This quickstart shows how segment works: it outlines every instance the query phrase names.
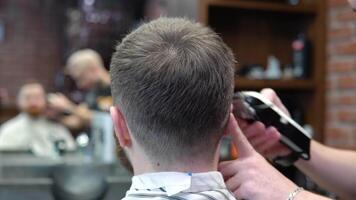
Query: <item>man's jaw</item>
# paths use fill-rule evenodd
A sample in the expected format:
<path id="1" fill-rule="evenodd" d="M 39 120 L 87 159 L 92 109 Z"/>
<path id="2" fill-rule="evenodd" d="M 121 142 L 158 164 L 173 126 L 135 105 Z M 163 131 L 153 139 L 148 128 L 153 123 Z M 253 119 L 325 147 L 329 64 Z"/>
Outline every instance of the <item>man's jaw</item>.
<path id="1" fill-rule="evenodd" d="M 22 111 L 31 117 L 34 118 L 38 118 L 42 116 L 43 116 L 44 110 L 42 109 L 32 108 L 28 108 L 30 109 L 25 109 Z"/>

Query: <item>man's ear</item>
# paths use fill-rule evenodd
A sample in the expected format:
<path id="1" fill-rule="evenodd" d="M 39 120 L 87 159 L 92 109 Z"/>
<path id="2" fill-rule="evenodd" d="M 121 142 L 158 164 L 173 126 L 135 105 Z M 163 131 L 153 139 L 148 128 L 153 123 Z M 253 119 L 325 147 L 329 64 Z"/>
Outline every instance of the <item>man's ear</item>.
<path id="1" fill-rule="evenodd" d="M 228 132 L 227 129 L 229 125 L 230 120 L 229 117 L 230 119 L 230 114 L 233 113 L 233 104 L 231 104 L 229 109 L 228 116 L 226 118 L 224 127 L 223 134 L 225 136 L 230 134 Z"/>
<path id="2" fill-rule="evenodd" d="M 127 126 L 126 121 L 123 115 L 118 107 L 112 106 L 111 108 L 110 106 L 110 111 L 113 122 L 115 133 L 119 141 L 120 146 L 123 148 L 131 146 L 131 139 L 129 131 Z"/>

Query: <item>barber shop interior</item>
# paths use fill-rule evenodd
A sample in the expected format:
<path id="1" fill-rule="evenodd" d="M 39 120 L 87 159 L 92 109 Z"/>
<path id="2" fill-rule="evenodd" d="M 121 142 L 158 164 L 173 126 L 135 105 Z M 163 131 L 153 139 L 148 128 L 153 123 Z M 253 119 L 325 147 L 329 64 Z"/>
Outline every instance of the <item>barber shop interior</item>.
<path id="1" fill-rule="evenodd" d="M 0 200 L 137 200 L 141 199 L 164 200 L 356 200 L 356 0 L 0 0 Z"/>

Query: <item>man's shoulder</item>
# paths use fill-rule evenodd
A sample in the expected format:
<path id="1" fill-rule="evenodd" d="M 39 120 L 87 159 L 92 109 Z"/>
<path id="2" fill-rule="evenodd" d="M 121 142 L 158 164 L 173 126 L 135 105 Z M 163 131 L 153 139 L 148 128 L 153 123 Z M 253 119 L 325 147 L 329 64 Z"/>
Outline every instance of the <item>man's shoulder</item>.
<path id="1" fill-rule="evenodd" d="M 21 129 L 21 128 L 23 125 L 23 120 L 21 116 L 19 115 L 7 121 L 3 124 L 1 125 L 0 130 L 0 134 L 4 134 L 10 132 L 14 131 L 12 130 L 17 130 Z"/>
<path id="2" fill-rule="evenodd" d="M 19 149 L 26 149 L 29 143 L 27 142 L 29 138 L 27 133 L 25 124 L 23 120 L 20 116 L 18 116 L 12 119 L 11 119 L 5 123 L 0 127 L 0 149 L 4 150 L 4 149 L 8 150 Z"/>
<path id="3" fill-rule="evenodd" d="M 51 128 L 51 129 L 55 129 L 56 131 L 60 131 L 62 133 L 68 134 L 70 133 L 68 129 L 63 125 L 57 122 L 48 120 L 47 118 L 46 121 L 47 126 Z"/>
<path id="4" fill-rule="evenodd" d="M 46 122 L 47 126 L 52 126 L 50 127 L 61 129 L 65 129 L 65 127 L 61 124 L 57 122 L 46 119 Z"/>
<path id="5" fill-rule="evenodd" d="M 51 131 L 50 133 L 52 136 L 52 137 L 57 139 L 64 140 L 67 144 L 67 150 L 75 150 L 76 146 L 75 142 L 70 132 L 66 127 L 59 123 L 47 120 L 47 125 Z"/>

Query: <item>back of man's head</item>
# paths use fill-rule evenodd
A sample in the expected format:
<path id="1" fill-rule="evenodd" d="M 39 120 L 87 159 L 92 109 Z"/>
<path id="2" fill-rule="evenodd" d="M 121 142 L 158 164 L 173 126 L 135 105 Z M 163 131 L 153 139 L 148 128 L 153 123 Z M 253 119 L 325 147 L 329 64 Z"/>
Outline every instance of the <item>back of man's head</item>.
<path id="1" fill-rule="evenodd" d="M 232 52 L 223 42 L 219 36 L 210 29 L 184 19 L 174 18 L 161 18 L 143 25 L 125 37 L 122 42 L 118 45 L 112 58 L 111 66 L 112 93 L 116 106 L 122 111 L 131 134 L 151 159 L 160 158 L 168 161 L 188 157 L 201 156 L 205 155 L 212 158 L 217 148 L 218 143 L 223 134 L 223 130 L 229 115 L 233 92 L 233 70 L 235 62 Z"/>
<path id="2" fill-rule="evenodd" d="M 81 49 L 71 54 L 67 61 L 66 66 L 66 70 L 69 74 L 74 73 L 78 71 L 82 71 L 94 67 L 104 68 L 103 66 L 103 62 L 101 56 L 95 51 L 91 49 Z"/>

